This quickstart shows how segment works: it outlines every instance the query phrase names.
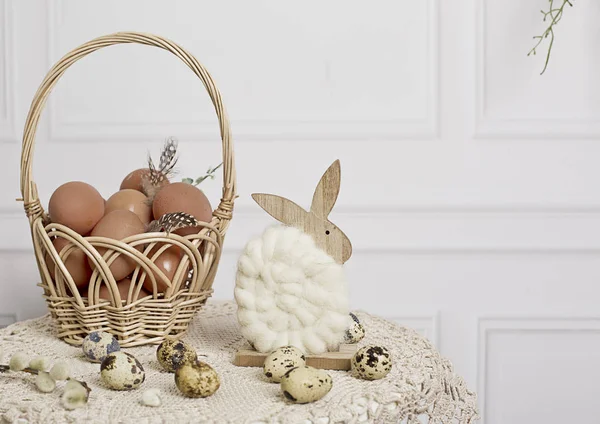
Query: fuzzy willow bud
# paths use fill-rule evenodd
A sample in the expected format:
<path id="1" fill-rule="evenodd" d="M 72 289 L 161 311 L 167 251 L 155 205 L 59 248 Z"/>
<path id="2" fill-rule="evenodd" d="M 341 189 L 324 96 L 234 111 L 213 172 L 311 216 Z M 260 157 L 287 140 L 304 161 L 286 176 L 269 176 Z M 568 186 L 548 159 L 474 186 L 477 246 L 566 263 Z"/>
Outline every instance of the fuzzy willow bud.
<path id="1" fill-rule="evenodd" d="M 146 405 L 147 406 L 157 407 L 161 405 L 160 393 L 160 389 L 156 388 L 152 388 L 145 391 L 142 396 L 142 404 Z"/>
<path id="2" fill-rule="evenodd" d="M 10 370 L 15 371 L 21 371 L 27 367 L 29 363 L 29 361 L 28 356 L 21 352 L 19 352 L 17 353 L 11 357 L 9 364 Z"/>
<path id="3" fill-rule="evenodd" d="M 29 368 L 40 371 L 44 371 L 49 368 L 50 361 L 48 357 L 42 356 L 35 356 L 29 363 Z"/>
<path id="4" fill-rule="evenodd" d="M 70 372 L 69 367 L 66 362 L 62 361 L 61 361 L 54 364 L 50 371 L 50 376 L 55 380 L 59 381 L 63 380 L 67 380 L 70 376 Z"/>
<path id="5" fill-rule="evenodd" d="M 49 373 L 44 371 L 40 371 L 36 376 L 35 381 L 36 387 L 42 392 L 47 393 L 52 392 L 56 388 L 56 384 L 55 380 L 50 377 Z"/>
<path id="6" fill-rule="evenodd" d="M 65 409 L 71 410 L 83 407 L 87 404 L 89 394 L 87 390 L 83 385 L 78 382 L 73 380 L 69 380 L 65 386 L 65 390 L 61 399 L 62 404 Z"/>

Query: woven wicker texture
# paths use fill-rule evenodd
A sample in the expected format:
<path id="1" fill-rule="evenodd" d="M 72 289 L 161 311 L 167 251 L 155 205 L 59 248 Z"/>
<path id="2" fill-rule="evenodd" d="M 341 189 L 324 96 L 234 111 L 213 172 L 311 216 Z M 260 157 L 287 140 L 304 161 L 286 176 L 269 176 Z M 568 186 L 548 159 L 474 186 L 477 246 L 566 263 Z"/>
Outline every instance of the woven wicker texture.
<path id="1" fill-rule="evenodd" d="M 235 172 L 230 127 L 220 94 L 208 72 L 192 55 L 171 41 L 149 34 L 126 32 L 100 37 L 82 45 L 61 58 L 48 73 L 35 95 L 26 121 L 23 138 L 21 164 L 21 190 L 26 214 L 29 219 L 35 253 L 46 301 L 52 316 L 58 321 L 58 336 L 71 344 L 79 344 L 88 332 L 97 329 L 107 330 L 116 335 L 124 347 L 159 342 L 167 335 L 181 334 L 199 307 L 203 305 L 212 292 L 211 288 L 220 258 L 224 235 L 231 219 L 235 194 Z M 223 153 L 223 189 L 221 201 L 213 213 L 212 222 L 202 224 L 198 233 L 184 237 L 175 234 L 153 233 L 133 236 L 120 241 L 102 237 L 83 237 L 63 225 L 50 223 L 38 197 L 37 187 L 32 178 L 32 163 L 36 130 L 46 101 L 54 86 L 69 67 L 90 53 L 108 46 L 127 43 L 134 43 L 161 48 L 173 54 L 185 63 L 202 82 L 214 106 L 220 125 Z M 94 269 L 89 285 L 90 298 L 83 298 L 63 262 L 79 248 L 93 261 Z M 132 258 L 136 265 L 127 299 L 121 299 L 109 265 L 121 255 Z M 173 278 L 169 280 L 153 262 L 158 256 L 172 245 L 180 246 L 184 255 Z M 153 295 L 135 301 L 146 278 L 150 279 L 153 287 Z M 58 254 L 52 243 L 51 237 L 61 237 L 72 243 Z M 98 295 L 99 284 L 106 284 L 111 292 L 111 300 L 100 299 Z M 163 297 L 157 290 L 157 279 L 169 287 Z M 56 264 L 54 274 L 50 275 L 48 260 Z M 107 248 L 103 256 L 98 253 L 97 247 Z"/>
<path id="2" fill-rule="evenodd" d="M 146 371 L 146 380 L 139 390 L 128 392 L 115 392 L 104 388 L 99 378 L 99 365 L 86 362 L 78 348 L 65 344 L 56 338 L 57 327 L 48 316 L 16 324 L 0 331 L 0 345 L 4 349 L 5 363 L 11 354 L 18 351 L 49 356 L 52 361 L 65 358 L 70 360 L 75 378 L 86 380 L 92 389 L 87 408 L 68 412 L 60 406 L 61 385 L 54 393 L 44 394 L 37 391 L 31 382 L 32 376 L 25 374 L 0 374 L 0 415 L 10 422 L 16 422 L 20 417 L 28 422 L 145 423 L 301 423 L 367 422 L 380 423 L 406 422 L 410 424 L 425 423 L 473 423 L 477 418 L 476 395 L 467 388 L 462 378 L 454 373 L 452 365 L 437 352 L 428 341 L 414 331 L 363 312 L 356 313 L 366 328 L 366 338 L 359 344 L 381 344 L 391 351 L 394 364 L 392 371 L 385 379 L 371 382 L 357 379 L 344 371 L 329 371 L 333 378 L 333 390 L 321 400 L 308 405 L 292 405 L 285 400 L 278 385 L 266 382 L 260 368 L 242 368 L 231 365 L 235 352 L 247 344 L 240 333 L 236 318 L 234 303 L 209 302 L 191 323 L 185 338 L 220 375 L 221 387 L 213 396 L 205 399 L 185 399 L 175 387 L 173 375 L 161 370 L 155 355 L 155 346 L 144 346 L 126 349 L 140 360 Z M 163 406 L 155 408 L 140 405 L 143 391 L 152 388 L 160 388 Z"/>

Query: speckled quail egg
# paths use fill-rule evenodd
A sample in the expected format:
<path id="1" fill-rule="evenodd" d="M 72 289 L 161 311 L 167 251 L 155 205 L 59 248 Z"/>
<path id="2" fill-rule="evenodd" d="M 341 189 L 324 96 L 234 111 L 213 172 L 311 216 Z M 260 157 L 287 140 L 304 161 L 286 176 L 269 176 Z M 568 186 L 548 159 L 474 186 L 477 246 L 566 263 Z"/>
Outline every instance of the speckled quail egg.
<path id="1" fill-rule="evenodd" d="M 392 367 L 392 361 L 390 353 L 385 347 L 381 346 L 369 345 L 370 346 L 365 346 L 358 350 L 352 359 L 351 366 L 353 373 L 360 378 L 368 380 L 374 380 L 384 378 L 390 371 Z"/>
<path id="2" fill-rule="evenodd" d="M 305 356 L 301 350 L 293 346 L 285 346 L 277 349 L 270 353 L 265 360 L 263 367 L 264 374 L 271 382 L 278 383 L 280 382 L 283 375 L 288 371 L 293 368 L 305 365 Z"/>
<path id="3" fill-rule="evenodd" d="M 290 370 L 281 378 L 281 388 L 285 397 L 292 402 L 302 404 L 317 401 L 327 394 L 331 390 L 333 382 L 331 376 L 323 370 L 314 368 L 309 366 L 301 366 Z"/>
<path id="4" fill-rule="evenodd" d="M 345 340 L 344 338 L 345 343 L 353 344 L 357 343 L 363 339 L 365 335 L 365 330 L 358 318 L 354 313 L 350 313 L 350 324 L 345 334 Z"/>
<path id="5" fill-rule="evenodd" d="M 102 362 L 107 355 L 120 350 L 120 346 L 116 338 L 110 333 L 99 331 L 95 331 L 88 334 L 84 339 L 82 345 L 83 352 L 89 361 L 98 363 Z"/>
<path id="6" fill-rule="evenodd" d="M 145 381 L 145 372 L 139 361 L 131 354 L 124 352 L 113 352 L 106 356 L 101 365 L 101 378 L 108 388 L 116 390 L 130 390 L 138 387 Z"/>
<path id="7" fill-rule="evenodd" d="M 215 370 L 209 365 L 200 361 L 185 363 L 175 370 L 175 382 L 177 387 L 185 396 L 195 398 L 202 397 L 207 397 L 213 394 L 219 389 L 220 385 L 219 377 Z"/>
<path id="8" fill-rule="evenodd" d="M 164 340 L 159 346 L 156 353 L 158 361 L 162 365 L 164 369 L 170 372 L 175 372 L 175 370 L 185 363 L 190 362 L 195 362 L 197 359 L 197 353 L 193 347 L 181 340 Z"/>

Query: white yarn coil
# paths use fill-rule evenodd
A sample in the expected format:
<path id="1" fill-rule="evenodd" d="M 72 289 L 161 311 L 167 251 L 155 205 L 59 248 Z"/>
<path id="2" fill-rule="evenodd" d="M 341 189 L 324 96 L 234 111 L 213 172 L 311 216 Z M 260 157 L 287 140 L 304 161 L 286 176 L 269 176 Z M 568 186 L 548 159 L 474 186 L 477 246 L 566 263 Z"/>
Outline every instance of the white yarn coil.
<path id="1" fill-rule="evenodd" d="M 343 267 L 316 245 L 312 237 L 294 227 L 277 225 L 267 229 L 263 234 L 248 243 L 239 259 L 236 278 L 235 297 L 238 307 L 238 318 L 242 334 L 259 352 L 269 352 L 281 346 L 293 345 L 309 354 L 316 354 L 337 349 L 343 340 L 345 331 L 348 327 L 349 297 Z"/>

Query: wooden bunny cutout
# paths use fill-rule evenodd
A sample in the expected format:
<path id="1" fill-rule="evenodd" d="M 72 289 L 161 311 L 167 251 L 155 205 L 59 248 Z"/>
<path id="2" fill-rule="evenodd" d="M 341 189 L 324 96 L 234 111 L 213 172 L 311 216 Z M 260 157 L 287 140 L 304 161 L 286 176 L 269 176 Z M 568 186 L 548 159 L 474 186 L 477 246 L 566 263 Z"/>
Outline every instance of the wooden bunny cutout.
<path id="1" fill-rule="evenodd" d="M 276 219 L 284 224 L 298 228 L 313 237 L 317 245 L 331 256 L 339 263 L 343 264 L 349 259 L 352 253 L 352 247 L 349 239 L 337 226 L 329 221 L 328 217 L 337 199 L 340 190 L 341 172 L 340 161 L 336 160 L 326 171 L 321 178 L 314 192 L 310 211 L 307 211 L 290 200 L 276 195 L 260 193 L 252 194 L 252 198 L 268 213 Z"/>

